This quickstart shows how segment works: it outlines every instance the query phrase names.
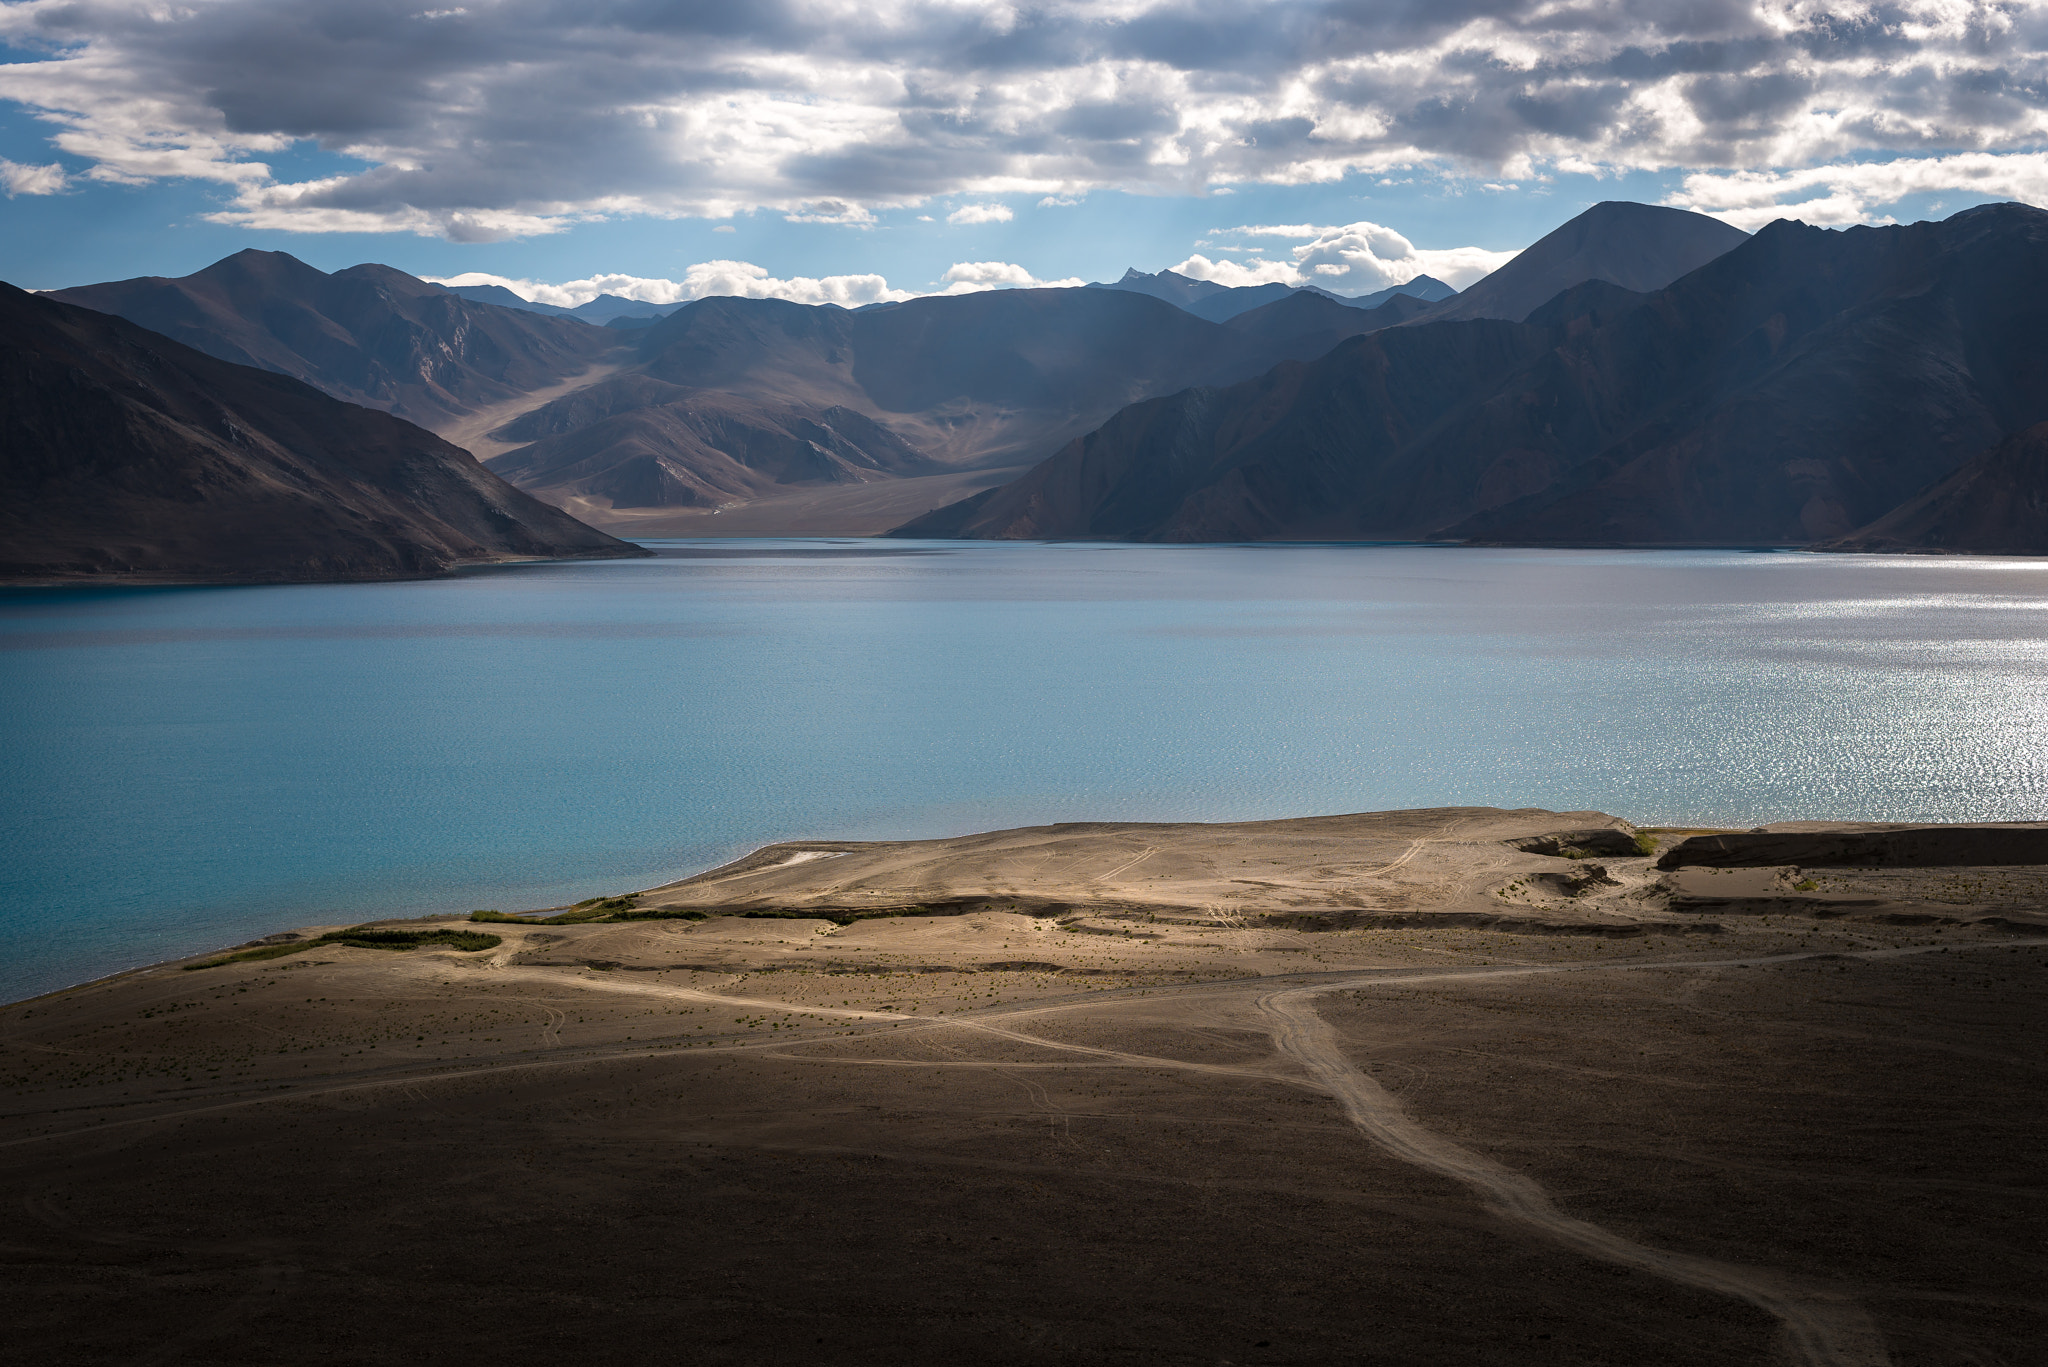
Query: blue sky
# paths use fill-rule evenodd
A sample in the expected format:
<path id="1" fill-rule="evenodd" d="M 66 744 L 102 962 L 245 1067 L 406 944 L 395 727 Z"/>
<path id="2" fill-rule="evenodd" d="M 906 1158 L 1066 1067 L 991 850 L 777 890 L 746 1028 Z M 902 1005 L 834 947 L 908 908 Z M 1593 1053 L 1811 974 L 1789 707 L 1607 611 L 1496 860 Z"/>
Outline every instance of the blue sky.
<path id="1" fill-rule="evenodd" d="M 665 301 L 724 291 L 855 302 L 938 290 L 1096 279 L 1168 265 L 1235 284 L 1276 278 L 1361 294 L 1426 270 L 1463 285 L 1595 200 L 1623 197 L 1713 212 L 1747 229 L 1781 215 L 1832 226 L 1932 217 L 1992 199 L 2048 203 L 2048 3 L 1811 4 L 1586 0 L 1566 6 L 1459 0 L 1420 5 L 1361 0 L 1079 0 L 1028 7 L 938 0 L 508 1 L 441 6 L 366 0 L 208 0 L 175 9 L 134 0 L 0 0 L 0 277 L 34 289 L 142 274 L 184 274 L 247 245 L 288 251 L 326 270 L 374 259 L 426 277 L 498 279 L 557 303 L 607 289 Z"/>

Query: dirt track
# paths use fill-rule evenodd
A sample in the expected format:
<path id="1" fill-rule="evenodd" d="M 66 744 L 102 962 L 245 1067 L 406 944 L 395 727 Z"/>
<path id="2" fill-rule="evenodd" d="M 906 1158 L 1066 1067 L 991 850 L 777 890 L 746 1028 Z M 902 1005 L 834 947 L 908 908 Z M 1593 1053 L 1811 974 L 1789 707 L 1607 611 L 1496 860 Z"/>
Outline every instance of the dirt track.
<path id="1" fill-rule="evenodd" d="M 999 909 L 839 923 L 802 916 L 491 928 L 506 939 L 485 953 L 327 948 L 219 968 L 149 970 L 0 1012 L 0 1160 L 21 1203 L 0 1211 L 0 1271 L 20 1293 L 16 1341 L 36 1361 L 415 1361 L 421 1352 L 557 1363 L 578 1344 L 698 1362 L 1560 1363 L 2023 1364 L 2048 1331 L 2048 1214 L 2035 1165 L 2048 1041 L 2048 941 L 1981 918 L 1915 926 L 1873 918 L 1750 915 L 1710 934 L 1656 911 L 1627 939 L 1557 898 L 1572 935 L 1440 924 L 1304 930 L 1277 916 L 1192 921 L 1131 911 L 1132 879 L 1201 875 L 1151 839 L 1097 831 L 1075 870 L 1115 885 L 1114 906 L 1035 916 Z M 1525 857 L 1409 833 L 1336 875 L 1443 879 L 1445 909 L 1529 877 Z M 843 879 L 849 854 L 777 870 Z"/>

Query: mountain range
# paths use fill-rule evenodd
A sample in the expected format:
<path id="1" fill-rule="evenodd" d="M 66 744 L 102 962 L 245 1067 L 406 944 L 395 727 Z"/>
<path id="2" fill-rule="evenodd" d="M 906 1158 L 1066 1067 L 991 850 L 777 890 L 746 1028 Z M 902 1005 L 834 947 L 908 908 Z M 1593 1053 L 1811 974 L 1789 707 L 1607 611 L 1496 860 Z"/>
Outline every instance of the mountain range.
<path id="1" fill-rule="evenodd" d="M 2048 212 L 1994 204 L 1936 223 L 1830 231 L 1781 220 L 1650 294 L 1594 277 L 1557 295 L 1522 319 L 1420 317 L 1233 386 L 1198 387 L 1128 408 L 1016 481 L 907 523 L 900 535 L 1204 541 L 1254 539 L 1435 539 L 1519 544 L 1794 545 L 1838 541 L 1892 513 L 2009 436 L 2048 418 Z M 2029 466 L 2015 455 L 1983 469 L 1973 488 L 2009 487 Z M 1563 247 L 1600 226 L 1575 222 L 1527 255 L 1572 258 Z M 1917 524 L 1905 518 L 1891 535 L 1900 543 Z"/>
<path id="2" fill-rule="evenodd" d="M 287 376 L 218 360 L 119 318 L 0 285 L 0 578 L 10 582 L 262 582 L 407 578 L 441 574 L 458 566 L 537 558 L 607 558 L 647 554 L 535 500 L 482 469 L 471 455 L 394 416 L 333 398 Z"/>
<path id="3" fill-rule="evenodd" d="M 721 296 L 692 303 L 630 337 L 630 353 L 613 376 L 527 412 L 489 434 L 494 442 L 517 445 L 488 464 L 519 485 L 605 525 L 680 526 L 674 509 L 707 515 L 804 486 L 957 479 L 962 472 L 998 470 L 997 481 L 1139 400 L 1200 383 L 1232 382 L 1288 359 L 1318 356 L 1344 338 L 1396 325 L 1427 305 L 1402 295 L 1371 311 L 1300 293 L 1216 324 L 1140 293 L 1038 288 L 930 298 L 855 310 Z M 933 503 L 920 485 L 896 491 L 905 516 Z"/>
<path id="4" fill-rule="evenodd" d="M 1832 549 L 2012 549 L 2047 542 L 2038 497 L 2048 396 L 2048 214 L 2019 205 L 1983 206 L 1938 223 L 1831 231 L 1780 221 L 1750 237 L 1715 220 L 1651 205 L 1594 205 L 1461 294 L 1423 277 L 1373 303 L 1285 285 L 1234 289 L 1164 271 L 1101 285 L 930 297 L 853 309 L 721 296 L 608 323 L 497 302 L 491 285 L 450 290 L 374 264 L 326 274 L 281 253 L 242 252 L 188 278 L 117 281 L 43 297 L 122 316 L 238 366 L 255 366 L 432 428 L 529 493 L 595 524 L 644 534 L 854 534 L 1162 540 L 1435 539 L 1525 544 L 1810 545 Z M 447 539 L 437 564 L 464 559 Z"/>
<path id="5" fill-rule="evenodd" d="M 1212 281 L 1191 278 L 1166 269 L 1150 275 L 1130 267 L 1117 282 L 1089 284 L 1086 288 L 1118 290 L 1149 295 L 1213 322 L 1225 322 L 1245 312 L 1300 294 L 1314 295 L 1352 308 L 1375 309 L 1400 295 L 1431 303 L 1450 299 L 1458 291 L 1426 274 L 1364 296 L 1341 296 L 1314 286 L 1296 286 L 1275 282 L 1254 286 L 1228 287 Z"/>
<path id="6" fill-rule="evenodd" d="M 506 287 L 497 285 L 441 286 L 449 292 L 470 301 L 558 317 L 566 317 L 602 326 L 619 319 L 650 320 L 662 317 L 680 307 L 680 303 L 658 304 L 605 293 L 574 307 L 561 307 L 530 301 Z"/>
<path id="7" fill-rule="evenodd" d="M 1143 280 L 1185 284 L 1206 303 L 1230 305 L 1225 324 L 1133 290 L 1031 290 L 921 299 L 855 309 L 719 296 L 668 309 L 617 300 L 610 326 L 532 305 L 500 286 L 441 287 L 376 264 L 326 274 L 283 253 L 245 251 L 183 279 L 146 278 L 56 291 L 51 297 L 123 316 L 223 359 L 291 374 L 339 398 L 403 415 L 470 449 L 514 482 L 594 523 L 651 534 L 704 530 L 877 532 L 959 494 L 1001 482 L 1132 401 L 1199 383 L 1233 382 L 1285 359 L 1318 356 L 1345 338 L 1406 321 L 1449 288 L 1423 277 L 1368 308 L 1318 290 L 1272 287 L 1273 301 L 1253 308 L 1245 292 L 1164 273 Z"/>
<path id="8" fill-rule="evenodd" d="M 183 278 L 147 277 L 54 291 L 56 300 L 119 316 L 223 360 L 287 374 L 348 402 L 381 409 L 431 427 L 513 400 L 585 370 L 617 339 L 583 322 L 480 304 L 386 266 L 365 263 L 329 275 L 286 254 L 250 249 Z"/>

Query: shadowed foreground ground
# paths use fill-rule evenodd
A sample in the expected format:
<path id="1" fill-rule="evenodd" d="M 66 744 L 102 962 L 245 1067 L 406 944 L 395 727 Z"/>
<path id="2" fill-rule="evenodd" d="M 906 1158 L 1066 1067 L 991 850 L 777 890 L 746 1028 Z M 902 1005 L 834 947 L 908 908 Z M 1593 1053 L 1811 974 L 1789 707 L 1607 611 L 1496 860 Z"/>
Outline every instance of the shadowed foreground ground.
<path id="1" fill-rule="evenodd" d="M 1848 870 L 1812 890 L 1825 918 L 1723 899 L 1712 923 L 1659 903 L 1631 933 L 1561 898 L 1550 934 L 1460 923 L 1301 929 L 1279 910 L 1207 921 L 1115 907 L 835 921 L 809 916 L 476 927 L 504 937 L 486 951 L 329 947 L 200 970 L 150 969 L 0 1013 L 0 1160 L 12 1198 L 0 1210 L 11 1361 L 101 1363 L 677 1360 L 686 1363 L 2032 1363 L 2048 1333 L 2048 1232 L 2040 1160 L 2048 1034 L 2048 938 L 1962 899 L 1986 883 L 1944 868 L 1906 902 L 1847 897 Z M 1491 896 L 1575 861 L 1466 840 L 1471 817 L 1443 815 L 1402 863 L 1482 878 L 1456 895 Z M 1609 862 L 1617 889 L 1653 890 L 1685 907 L 1644 860 Z M 1330 866 L 1314 849 L 1271 883 Z"/>

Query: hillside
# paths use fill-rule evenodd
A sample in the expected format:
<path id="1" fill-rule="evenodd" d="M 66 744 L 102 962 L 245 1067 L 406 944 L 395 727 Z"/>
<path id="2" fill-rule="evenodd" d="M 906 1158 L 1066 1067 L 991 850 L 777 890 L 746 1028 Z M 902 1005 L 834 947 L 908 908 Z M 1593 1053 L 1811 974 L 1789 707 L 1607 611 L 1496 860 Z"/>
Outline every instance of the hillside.
<path id="1" fill-rule="evenodd" d="M 289 375 L 342 400 L 391 412 L 429 428 L 512 399 L 585 370 L 618 341 L 617 335 L 577 320 L 474 301 L 386 266 L 365 263 L 328 275 L 284 253 L 249 249 L 183 278 L 147 277 L 53 291 L 52 298 L 126 319 L 219 359 Z"/>
<path id="2" fill-rule="evenodd" d="M 1818 544 L 1811 549 L 1826 551 L 1933 552 L 1994 555 L 2048 555 L 2048 422 L 2029 427 L 1966 463 L 1948 478 L 1863 528 L 1841 538 Z"/>
<path id="3" fill-rule="evenodd" d="M 462 565 L 531 558 L 609 558 L 646 554 L 523 494 L 483 469 L 466 453 L 393 416 L 335 400 L 292 378 L 214 359 L 118 318 L 0 285 L 0 578 L 10 582 L 256 582 L 385 579 L 441 574 Z"/>

